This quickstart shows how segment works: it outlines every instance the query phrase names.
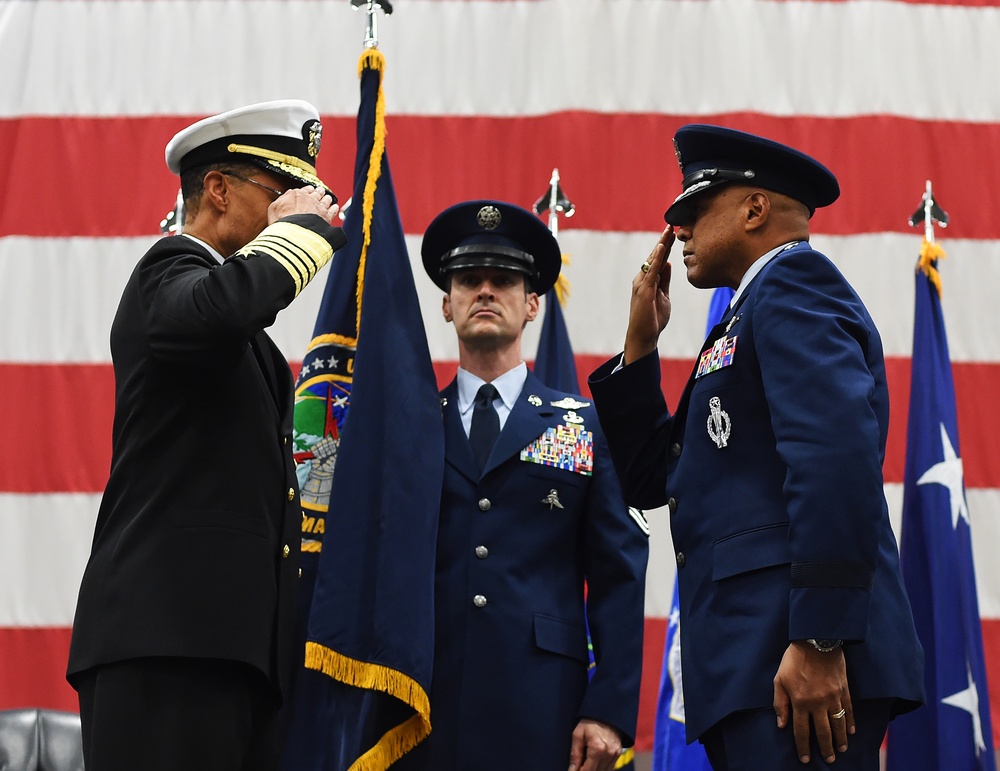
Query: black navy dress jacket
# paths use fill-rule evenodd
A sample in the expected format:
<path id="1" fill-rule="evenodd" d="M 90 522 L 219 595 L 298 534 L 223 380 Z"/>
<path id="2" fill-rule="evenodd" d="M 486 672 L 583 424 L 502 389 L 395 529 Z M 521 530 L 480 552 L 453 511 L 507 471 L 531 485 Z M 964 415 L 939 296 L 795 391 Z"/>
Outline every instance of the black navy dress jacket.
<path id="1" fill-rule="evenodd" d="M 637 719 L 643 631 L 644 578 L 648 554 L 648 536 L 641 513 L 628 511 L 593 407 L 565 408 L 552 403 L 574 396 L 547 388 L 530 372 L 482 473 L 478 469 L 458 411 L 456 381 L 442 391 L 446 441 L 446 459 L 436 561 L 435 606 L 435 654 L 430 702 L 432 731 L 428 739 L 400 761 L 400 769 L 461 769 L 471 771 L 566 771 L 573 728 L 582 716 L 608 723 L 622 732 L 626 746 L 633 741 Z M 593 434 L 593 476 L 520 459 L 521 451 L 558 425 L 579 425 Z M 587 613 L 597 665 L 588 683 Z"/>
<path id="2" fill-rule="evenodd" d="M 769 260 L 701 347 L 711 352 L 717 339 L 736 338 L 731 364 L 689 379 L 674 415 L 668 412 L 659 384 L 659 362 L 655 352 L 615 372 L 619 356 L 592 373 L 590 384 L 629 506 L 648 508 L 668 506 L 678 569 L 686 731 L 691 742 L 732 711 L 773 706 L 773 677 L 791 639 L 842 638 L 852 699 L 892 698 L 899 712 L 915 707 L 923 698 L 922 654 L 900 573 L 898 553 L 883 491 L 882 465 L 888 428 L 889 404 L 881 340 L 870 315 L 848 282 L 827 258 L 801 242 Z"/>
<path id="3" fill-rule="evenodd" d="M 263 331 L 331 256 L 343 233 L 314 215 L 294 215 L 271 225 L 253 242 L 221 265 L 199 244 L 183 235 L 158 240 L 139 262 L 126 285 L 110 334 L 116 386 L 112 466 L 98 515 L 90 560 L 83 577 L 73 629 L 68 678 L 95 666 L 138 657 L 200 657 L 245 662 L 265 674 L 279 691 L 296 656 L 292 650 L 301 514 L 291 449 L 293 381 L 285 358 Z"/>

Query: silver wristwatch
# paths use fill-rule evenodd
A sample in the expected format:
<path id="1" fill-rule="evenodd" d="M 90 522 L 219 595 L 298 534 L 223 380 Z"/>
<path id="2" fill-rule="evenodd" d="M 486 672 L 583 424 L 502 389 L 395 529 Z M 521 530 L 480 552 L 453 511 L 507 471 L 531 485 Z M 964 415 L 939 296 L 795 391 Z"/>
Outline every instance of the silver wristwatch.
<path id="1" fill-rule="evenodd" d="M 809 638 L 805 641 L 809 643 L 817 650 L 824 653 L 829 653 L 842 646 L 843 640 L 839 639 Z"/>

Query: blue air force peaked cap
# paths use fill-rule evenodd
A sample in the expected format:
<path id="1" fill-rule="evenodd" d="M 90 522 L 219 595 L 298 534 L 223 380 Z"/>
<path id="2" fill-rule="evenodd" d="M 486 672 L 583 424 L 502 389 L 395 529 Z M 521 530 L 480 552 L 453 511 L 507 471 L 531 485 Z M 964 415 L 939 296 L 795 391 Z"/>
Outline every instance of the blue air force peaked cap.
<path id="1" fill-rule="evenodd" d="M 821 163 L 796 149 L 765 138 L 737 130 L 712 125 L 691 124 L 680 127 L 674 137 L 674 147 L 683 177 L 682 192 L 665 212 L 664 219 L 671 225 L 689 224 L 693 216 L 693 202 L 699 195 L 720 185 L 732 182 L 747 184 L 789 196 L 807 206 L 811 216 L 817 208 L 831 204 L 839 197 L 840 189 L 836 177 Z"/>
<path id="2" fill-rule="evenodd" d="M 204 165 L 228 163 L 248 163 L 287 178 L 299 186 L 312 185 L 330 191 L 329 187 L 317 176 L 316 161 L 321 146 L 322 126 L 317 108 L 305 100 L 288 99 L 256 103 L 203 119 L 178 132 L 165 147 L 165 158 L 169 169 L 176 174 Z"/>
<path id="3" fill-rule="evenodd" d="M 527 276 L 532 291 L 543 294 L 555 284 L 561 268 L 561 252 L 555 237 L 536 215 L 513 204 L 490 200 L 474 200 L 453 205 L 437 215 L 427 228 L 422 243 L 421 253 L 425 270 L 437 286 L 448 292 L 448 274 L 458 269 L 490 267 L 520 272 Z"/>

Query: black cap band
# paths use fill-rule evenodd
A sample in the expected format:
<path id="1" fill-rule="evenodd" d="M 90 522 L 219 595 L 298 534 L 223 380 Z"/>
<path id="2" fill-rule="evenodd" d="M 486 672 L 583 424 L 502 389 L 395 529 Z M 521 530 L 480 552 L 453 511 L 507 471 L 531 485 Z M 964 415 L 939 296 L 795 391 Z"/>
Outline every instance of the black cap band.
<path id="1" fill-rule="evenodd" d="M 531 254 L 511 247 L 493 244 L 473 244 L 458 247 L 447 252 L 442 256 L 440 270 L 442 274 L 459 269 L 481 267 L 495 267 L 518 271 L 532 277 L 537 276 L 534 258 Z M 468 259 L 474 257 L 479 259 Z"/>

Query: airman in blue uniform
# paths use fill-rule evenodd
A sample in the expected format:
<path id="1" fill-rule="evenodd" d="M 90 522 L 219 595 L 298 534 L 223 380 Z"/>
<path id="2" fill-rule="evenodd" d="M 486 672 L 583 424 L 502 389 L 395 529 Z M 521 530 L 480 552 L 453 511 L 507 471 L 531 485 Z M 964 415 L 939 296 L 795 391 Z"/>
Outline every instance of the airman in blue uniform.
<path id="1" fill-rule="evenodd" d="M 469 201 L 446 210 L 433 221 L 424 237 L 422 256 L 429 275 L 445 293 L 442 312 L 458 333 L 460 367 L 456 379 L 441 394 L 446 434 L 446 462 L 436 559 L 435 606 L 435 656 L 430 696 L 432 735 L 399 762 L 400 769 L 483 771 L 549 771 L 613 769 L 623 745 L 632 745 L 637 721 L 648 533 L 642 515 L 626 507 L 591 400 L 548 388 L 528 370 L 521 357 L 521 331 L 538 314 L 539 296 L 554 284 L 562 262 L 557 242 L 539 219 L 524 209 L 497 201 Z M 588 682 L 588 620 L 597 668 Z"/>
<path id="2" fill-rule="evenodd" d="M 634 280 L 625 351 L 592 374 L 590 384 L 629 506 L 668 507 L 678 569 L 687 739 L 701 739 L 714 769 L 827 768 L 878 770 L 878 750 L 891 716 L 918 706 L 922 698 L 922 655 L 900 574 L 897 547 L 890 526 L 881 470 L 888 427 L 888 394 L 880 335 L 862 302 L 832 262 L 809 245 L 809 221 L 816 208 L 832 203 L 840 194 L 836 178 L 822 164 L 792 148 L 742 132 L 714 126 L 684 126 L 675 137 L 684 190 L 665 213 L 668 226 Z M 706 340 L 675 411 L 669 412 L 659 385 L 657 342 L 669 319 L 670 247 L 680 240 L 688 281 L 698 288 L 728 286 L 736 290 L 730 308 Z"/>

